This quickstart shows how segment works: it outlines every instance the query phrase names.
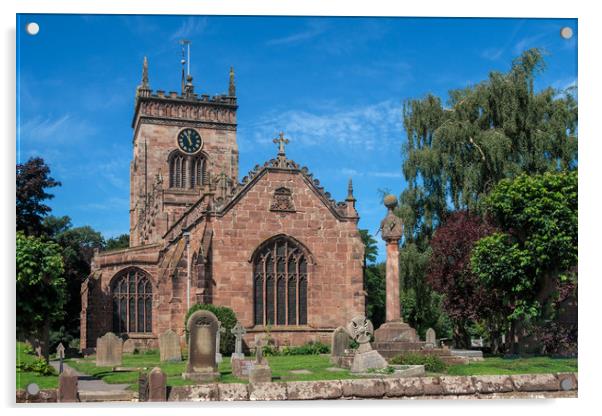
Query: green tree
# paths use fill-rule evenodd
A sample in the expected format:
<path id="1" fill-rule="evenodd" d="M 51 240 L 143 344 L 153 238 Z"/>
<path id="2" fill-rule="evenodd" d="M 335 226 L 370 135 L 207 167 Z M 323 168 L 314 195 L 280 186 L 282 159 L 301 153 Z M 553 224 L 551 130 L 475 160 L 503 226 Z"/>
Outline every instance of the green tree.
<path id="1" fill-rule="evenodd" d="M 533 321 L 550 313 L 563 283 L 575 278 L 573 270 L 577 263 L 577 202 L 578 188 L 577 171 L 558 173 L 545 173 L 541 175 L 522 175 L 513 180 L 507 179 L 500 182 L 486 199 L 484 205 L 487 213 L 502 232 L 483 238 L 476 243 L 471 260 L 472 270 L 487 287 L 504 295 L 509 310 L 502 311 L 510 326 L 511 338 L 520 340 L 512 346 L 517 353 L 521 337 L 526 334 L 527 328 Z"/>
<path id="2" fill-rule="evenodd" d="M 366 315 L 373 323 L 376 328 L 386 321 L 386 286 L 385 279 L 386 275 L 384 263 L 375 264 L 378 254 L 377 242 L 368 230 L 360 230 L 360 234 L 365 247 L 363 272 L 364 286 L 366 293 Z"/>
<path id="3" fill-rule="evenodd" d="M 115 250 L 129 248 L 130 241 L 129 234 L 122 234 L 116 237 L 112 237 L 106 240 L 105 250 Z"/>
<path id="4" fill-rule="evenodd" d="M 482 200 L 499 181 L 505 178 L 514 178 L 523 173 L 532 174 L 576 169 L 577 159 L 577 126 L 578 106 L 571 89 L 560 91 L 551 87 L 536 91 L 534 87 L 535 78 L 546 68 L 540 49 L 530 49 L 514 60 L 508 73 L 491 72 L 486 80 L 469 87 L 450 91 L 447 106 L 440 98 L 430 94 L 423 98 L 407 100 L 403 107 L 403 121 L 408 140 L 402 149 L 404 159 L 403 172 L 408 185 L 401 195 L 398 213 L 404 221 L 404 244 L 401 250 L 402 272 L 402 285 L 414 291 L 419 312 L 431 302 L 431 294 L 425 282 L 425 273 L 431 239 L 434 231 L 448 212 L 458 210 L 474 211 L 479 209 Z M 416 315 L 417 325 L 426 317 Z M 411 263 L 404 267 L 403 260 Z"/>
<path id="5" fill-rule="evenodd" d="M 16 229 L 30 235 L 39 235 L 43 233 L 42 220 L 51 211 L 50 207 L 44 204 L 44 201 L 53 198 L 53 195 L 48 193 L 47 189 L 62 185 L 50 176 L 50 168 L 47 166 L 42 158 L 31 158 L 24 164 L 16 164 Z"/>
<path id="6" fill-rule="evenodd" d="M 95 250 L 104 248 L 105 243 L 104 239 L 100 233 L 89 226 L 73 227 L 68 216 L 59 217 L 49 216 L 44 219 L 44 227 L 55 242 L 60 245 L 65 271 L 64 275 L 66 283 L 66 295 L 65 314 L 63 318 L 52 325 L 52 343 L 64 342 L 64 344 L 68 343 L 73 339 L 79 337 L 79 329 L 81 306 L 81 284 L 90 273 L 91 269 L 91 261 Z"/>
<path id="7" fill-rule="evenodd" d="M 22 232 L 17 232 L 16 249 L 16 299 L 17 303 L 16 318 L 17 336 L 29 340 L 34 345 L 40 345 L 44 357 L 48 360 L 49 353 L 48 344 L 50 325 L 63 317 L 63 309 L 66 299 L 65 280 L 63 276 L 64 268 L 61 249 L 56 243 L 33 236 L 27 236 Z"/>

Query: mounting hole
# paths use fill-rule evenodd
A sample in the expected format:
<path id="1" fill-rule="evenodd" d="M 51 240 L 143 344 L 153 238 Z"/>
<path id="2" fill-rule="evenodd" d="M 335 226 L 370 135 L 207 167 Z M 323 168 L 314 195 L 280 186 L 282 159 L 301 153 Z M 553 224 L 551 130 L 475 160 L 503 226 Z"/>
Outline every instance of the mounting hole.
<path id="1" fill-rule="evenodd" d="M 35 383 L 31 383 L 27 385 L 26 390 L 28 394 L 33 396 L 37 395 L 40 391 L 40 390 L 39 386 Z"/>
<path id="2" fill-rule="evenodd" d="M 573 32 L 572 28 L 568 27 L 564 27 L 560 30 L 560 34 L 562 38 L 567 39 L 567 40 L 572 38 L 573 36 Z"/>
<path id="3" fill-rule="evenodd" d="M 566 378 L 562 380 L 560 384 L 562 389 L 562 390 L 567 391 L 572 389 L 573 387 L 573 383 L 571 379 L 570 378 Z"/>
<path id="4" fill-rule="evenodd" d="M 30 35 L 37 35 L 39 32 L 40 28 L 38 23 L 34 22 L 31 22 L 26 25 L 26 32 Z"/>

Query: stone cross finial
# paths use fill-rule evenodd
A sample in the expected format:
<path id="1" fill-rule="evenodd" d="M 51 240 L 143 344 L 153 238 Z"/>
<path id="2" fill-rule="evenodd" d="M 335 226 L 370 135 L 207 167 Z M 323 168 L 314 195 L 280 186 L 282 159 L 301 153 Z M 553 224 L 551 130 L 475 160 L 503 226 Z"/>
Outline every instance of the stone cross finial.
<path id="1" fill-rule="evenodd" d="M 280 131 L 279 137 L 273 139 L 273 143 L 278 144 L 279 146 L 279 150 L 278 155 L 280 156 L 284 156 L 285 154 L 285 144 L 289 144 L 289 139 L 284 138 L 284 133 Z"/>
<path id="2" fill-rule="evenodd" d="M 239 323 L 241 322 L 237 322 L 235 326 L 231 329 L 231 333 L 235 336 L 235 353 L 238 354 L 242 354 L 242 337 L 245 333 L 246 335 L 246 329 Z"/>

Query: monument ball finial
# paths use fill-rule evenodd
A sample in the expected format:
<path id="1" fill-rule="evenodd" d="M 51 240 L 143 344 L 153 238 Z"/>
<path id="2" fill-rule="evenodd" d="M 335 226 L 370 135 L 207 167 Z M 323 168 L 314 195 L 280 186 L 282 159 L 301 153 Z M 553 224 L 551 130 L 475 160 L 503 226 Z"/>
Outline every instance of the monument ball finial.
<path id="1" fill-rule="evenodd" d="M 385 206 L 390 210 L 395 209 L 393 208 L 397 207 L 398 202 L 396 197 L 394 195 L 390 194 L 389 194 L 385 196 L 383 201 Z"/>

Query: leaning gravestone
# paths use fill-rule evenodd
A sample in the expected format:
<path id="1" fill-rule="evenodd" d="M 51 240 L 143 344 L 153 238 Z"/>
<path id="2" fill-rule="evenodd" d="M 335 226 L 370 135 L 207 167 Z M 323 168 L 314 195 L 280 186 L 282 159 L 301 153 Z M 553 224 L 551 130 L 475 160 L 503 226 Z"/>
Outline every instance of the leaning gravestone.
<path id="1" fill-rule="evenodd" d="M 160 361 L 182 361 L 182 356 L 180 343 L 180 339 L 176 333 L 173 330 L 169 329 L 159 336 Z"/>
<path id="2" fill-rule="evenodd" d="M 159 367 L 155 367 L 149 374 L 148 378 L 149 384 L 149 401 L 154 402 L 159 402 L 166 401 L 167 397 L 167 384 L 166 386 L 167 377 L 165 373 Z"/>
<path id="3" fill-rule="evenodd" d="M 96 366 L 98 367 L 102 366 L 111 367 L 119 366 L 122 364 L 123 340 L 111 332 L 109 332 L 97 339 L 96 354 Z"/>
<path id="4" fill-rule="evenodd" d="M 371 348 L 370 341 L 374 331 L 372 322 L 362 315 L 361 315 L 352 319 L 347 326 L 347 331 L 351 336 L 359 345 L 354 357 L 351 369 L 351 373 L 360 373 L 365 372 L 371 369 L 380 369 L 388 367 L 387 361 L 375 350 Z"/>
<path id="5" fill-rule="evenodd" d="M 338 366 L 340 365 L 341 359 L 345 354 L 345 351 L 349 346 L 351 339 L 345 328 L 339 327 L 335 329 L 332 335 L 331 353 L 330 362 Z"/>
<path id="6" fill-rule="evenodd" d="M 430 349 L 432 349 L 436 347 L 436 334 L 433 328 L 428 328 L 426 332 L 425 343 L 425 348 Z"/>
<path id="7" fill-rule="evenodd" d="M 244 360 L 245 357 L 242 348 L 242 337 L 246 332 L 245 328 L 238 321 L 235 326 L 231 329 L 231 333 L 235 336 L 235 351 L 231 357 L 231 361 L 237 359 Z"/>
<path id="8" fill-rule="evenodd" d="M 220 376 L 217 370 L 216 355 L 216 336 L 218 329 L 218 320 L 214 314 L 206 310 L 198 310 L 189 317 L 187 324 L 187 328 L 189 332 L 189 355 L 186 370 L 182 375 L 184 379 L 193 380 L 199 382 L 208 382 L 217 380 Z"/>

